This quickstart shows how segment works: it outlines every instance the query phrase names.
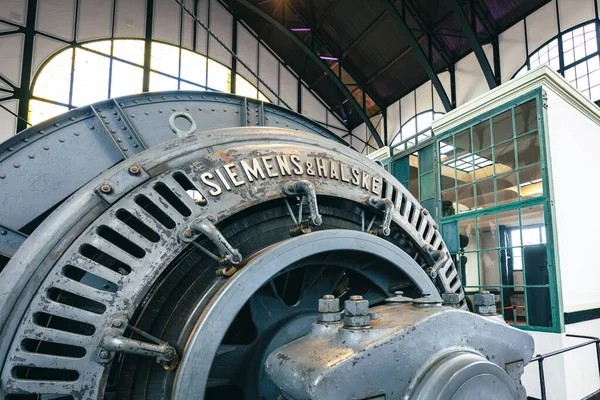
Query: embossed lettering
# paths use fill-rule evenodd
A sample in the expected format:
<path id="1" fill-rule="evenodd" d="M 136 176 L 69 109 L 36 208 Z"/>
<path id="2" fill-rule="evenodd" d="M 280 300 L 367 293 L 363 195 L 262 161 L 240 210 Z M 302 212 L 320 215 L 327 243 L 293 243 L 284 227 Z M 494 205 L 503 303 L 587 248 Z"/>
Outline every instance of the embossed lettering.
<path id="1" fill-rule="evenodd" d="M 316 159 L 315 157 L 318 174 L 320 177 L 324 177 L 327 178 L 327 171 L 325 165 L 325 160 L 322 159 L 317 157 Z"/>
<path id="2" fill-rule="evenodd" d="M 212 196 L 216 196 L 220 195 L 222 192 L 221 186 L 216 183 L 209 180 L 214 178 L 214 176 L 209 172 L 205 173 L 203 173 L 200 177 L 203 183 L 208 186 L 213 188 L 209 190 L 209 192 Z"/>
<path id="3" fill-rule="evenodd" d="M 222 173 L 219 169 L 215 169 L 215 172 L 225 187 L 228 191 L 231 190 L 231 187 Z"/>
<path id="4" fill-rule="evenodd" d="M 304 171 L 302 167 L 300 158 L 296 155 L 292 155 L 290 158 L 291 161 L 295 168 L 294 168 L 293 173 L 297 175 L 301 175 L 305 172 Z"/>
<path id="5" fill-rule="evenodd" d="M 272 156 L 263 156 L 262 159 L 264 165 L 266 170 L 269 177 L 275 177 L 280 176 L 274 171 L 274 167 L 271 163 L 272 159 Z"/>
<path id="6" fill-rule="evenodd" d="M 222 168 L 224 168 L 227 174 L 231 180 L 235 187 L 240 186 L 245 184 L 245 182 L 238 179 L 237 180 L 238 174 L 231 169 L 235 167 L 235 164 L 227 164 Z"/>
<path id="7" fill-rule="evenodd" d="M 252 182 L 260 176 L 263 179 L 265 179 L 265 175 L 257 159 L 255 157 L 252 161 L 252 167 L 244 160 L 241 161 L 241 165 L 248 179 L 248 181 Z"/>
<path id="8" fill-rule="evenodd" d="M 356 168 L 352 168 L 351 170 L 352 176 L 353 177 L 351 183 L 357 186 L 359 185 L 360 181 L 360 173 Z"/>
<path id="9" fill-rule="evenodd" d="M 279 167 L 280 172 L 282 176 L 289 175 L 291 175 L 291 171 L 288 160 L 285 156 L 277 155 L 276 158 L 277 163 Z"/>

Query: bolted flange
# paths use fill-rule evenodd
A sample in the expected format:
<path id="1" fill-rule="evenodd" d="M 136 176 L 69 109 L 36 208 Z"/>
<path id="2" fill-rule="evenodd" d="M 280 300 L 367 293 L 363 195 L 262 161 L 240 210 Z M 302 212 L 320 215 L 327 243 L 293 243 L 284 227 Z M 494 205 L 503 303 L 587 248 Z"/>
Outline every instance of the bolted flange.
<path id="1" fill-rule="evenodd" d="M 344 306 L 344 328 L 370 328 L 369 301 L 362 298 L 364 297 L 357 295 L 355 295 L 350 297 L 350 299 L 345 301 Z"/>

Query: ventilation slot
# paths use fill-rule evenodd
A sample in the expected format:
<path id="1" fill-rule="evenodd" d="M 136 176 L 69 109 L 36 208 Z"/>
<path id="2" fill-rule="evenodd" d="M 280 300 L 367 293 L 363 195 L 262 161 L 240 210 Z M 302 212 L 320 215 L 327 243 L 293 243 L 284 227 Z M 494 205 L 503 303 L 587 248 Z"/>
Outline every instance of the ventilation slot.
<path id="1" fill-rule="evenodd" d="M 440 243 L 438 247 L 437 250 L 442 250 L 444 245 L 443 241 L 441 242 Z"/>
<path id="2" fill-rule="evenodd" d="M 15 379 L 43 381 L 51 381 L 74 382 L 79 378 L 79 374 L 77 371 L 60 369 L 19 366 L 18 366 L 12 369 L 12 374 Z"/>
<path id="3" fill-rule="evenodd" d="M 392 191 L 391 200 L 395 207 L 397 199 L 398 195 L 398 189 L 396 187 L 392 187 Z"/>
<path id="4" fill-rule="evenodd" d="M 406 197 L 403 193 L 402 195 L 400 209 L 400 214 L 404 216 L 406 211 L 405 206 L 406 208 L 407 201 Z"/>
<path id="5" fill-rule="evenodd" d="M 187 176 L 180 172 L 175 172 L 172 176 L 186 192 L 198 206 L 207 206 L 207 200 L 200 192 L 193 183 L 189 180 Z"/>
<path id="6" fill-rule="evenodd" d="M 131 268 L 126 264 L 105 253 L 93 246 L 88 244 L 84 244 L 80 247 L 79 251 L 81 255 L 106 267 L 110 269 L 123 275 L 127 275 L 131 272 Z"/>
<path id="7" fill-rule="evenodd" d="M 422 237 L 425 238 L 426 238 L 430 230 L 430 224 L 426 222 L 425 223 L 425 227 Z"/>
<path id="8" fill-rule="evenodd" d="M 95 328 L 93 325 L 82 322 L 69 319 L 62 317 L 56 316 L 43 312 L 36 312 L 33 318 L 35 324 L 40 326 L 86 336 L 92 336 L 95 332 Z"/>
<path id="9" fill-rule="evenodd" d="M 415 207 L 414 207 L 411 202 L 411 208 L 409 213 L 408 218 L 409 223 L 412 222 L 414 215 L 415 211 Z"/>
<path id="10" fill-rule="evenodd" d="M 55 302 L 90 312 L 97 314 L 103 314 L 106 310 L 106 306 L 103 304 L 89 299 L 82 296 L 71 293 L 60 289 L 55 288 L 51 288 L 47 290 L 47 294 L 48 298 Z"/>
<path id="11" fill-rule="evenodd" d="M 446 279 L 448 279 L 454 270 L 451 265 L 446 271 L 445 274 Z"/>
<path id="12" fill-rule="evenodd" d="M 21 348 L 27 352 L 34 353 L 65 357 L 77 358 L 81 358 L 85 356 L 86 352 L 84 348 L 77 346 L 31 339 L 24 339 L 21 343 Z"/>
<path id="13" fill-rule="evenodd" d="M 123 209 L 119 209 L 115 214 L 117 218 L 128 226 L 132 229 L 137 232 L 148 240 L 154 243 L 158 242 L 160 240 L 160 236 L 153 230 L 128 211 Z"/>
<path id="14" fill-rule="evenodd" d="M 143 249 L 126 238 L 119 233 L 115 231 L 111 228 L 107 226 L 102 225 L 97 228 L 97 234 L 101 237 L 119 248 L 124 251 L 137 258 L 143 258 L 146 254 Z"/>
<path id="15" fill-rule="evenodd" d="M 62 270 L 62 274 L 68 278 L 88 286 L 95 289 L 100 290 L 107 292 L 114 293 L 119 289 L 119 286 L 115 283 L 99 277 L 99 276 L 70 265 L 65 265 Z"/>
<path id="16" fill-rule="evenodd" d="M 139 195 L 135 197 L 135 202 L 147 212 L 155 219 L 164 226 L 169 229 L 173 229 L 176 225 L 174 221 L 166 214 L 155 204 L 149 199 L 143 195 Z"/>
<path id="17" fill-rule="evenodd" d="M 451 287 L 455 286 L 459 279 L 457 274 L 450 283 L 450 287 Z"/>
<path id="18" fill-rule="evenodd" d="M 47 400 L 45 399 L 60 400 L 74 400 L 74 397 L 70 395 L 61 395 L 57 396 L 56 394 L 38 394 L 23 394 L 10 394 L 3 398 L 6 400 L 38 400 L 42 399 Z"/>
<path id="19" fill-rule="evenodd" d="M 173 207 L 182 215 L 186 217 L 191 215 L 191 212 L 188 208 L 178 196 L 162 182 L 158 182 L 158 183 L 154 185 L 154 190 L 158 193 Z"/>
<path id="20" fill-rule="evenodd" d="M 417 220 L 415 226 L 417 230 L 420 230 L 421 224 L 423 221 L 423 213 L 421 212 L 419 212 Z M 411 219 L 412 221 L 412 218 Z"/>
<path id="21" fill-rule="evenodd" d="M 438 236 L 437 232 L 433 232 L 435 233 L 433 234 L 431 239 L 430 240 L 430 245 L 433 245 L 437 239 L 437 234 Z"/>
<path id="22" fill-rule="evenodd" d="M 383 198 L 387 197 L 387 192 L 388 184 L 386 179 L 384 179 L 382 180 L 381 197 Z"/>

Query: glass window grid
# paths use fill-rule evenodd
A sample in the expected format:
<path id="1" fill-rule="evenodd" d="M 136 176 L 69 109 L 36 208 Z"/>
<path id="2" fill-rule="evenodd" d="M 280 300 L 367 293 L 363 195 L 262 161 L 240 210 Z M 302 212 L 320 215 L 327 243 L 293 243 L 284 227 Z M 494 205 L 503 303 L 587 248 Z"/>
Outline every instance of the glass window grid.
<path id="1" fill-rule="evenodd" d="M 115 42 L 133 41 L 145 43 L 140 39 L 112 39 L 97 41 L 74 45 L 60 51 L 51 57 L 48 61 L 50 61 L 56 56 L 65 52 L 72 52 L 73 61 L 71 65 L 69 92 L 69 102 L 60 101 L 44 96 L 44 97 L 32 95 L 30 100 L 61 107 L 56 109 L 56 114 L 44 117 L 47 119 L 62 112 L 86 105 L 87 104 L 74 104 L 73 99 L 74 77 L 76 73 L 74 70 L 77 51 L 83 51 L 91 53 L 97 56 L 108 58 L 109 62 L 108 79 L 108 86 L 106 95 L 106 99 L 111 97 L 111 82 L 113 78 L 113 62 L 118 62 L 135 67 L 146 69 L 144 63 L 138 63 L 114 55 L 114 47 Z M 200 91 L 221 91 L 210 86 L 209 73 L 209 64 L 214 63 L 220 65 L 230 71 L 229 68 L 209 58 L 202 54 L 193 52 L 195 54 L 204 57 L 206 64 L 204 70 L 205 74 L 204 81 L 208 84 L 204 85 L 182 78 L 181 75 L 182 67 L 181 67 L 183 48 L 173 45 L 152 41 L 155 43 L 176 48 L 178 53 L 177 76 L 154 68 L 149 65 L 146 67 L 150 74 L 154 73 L 162 77 L 176 80 L 177 84 L 177 90 L 182 90 L 182 83 L 187 91 L 193 88 Z M 256 98 L 263 101 L 270 102 L 264 94 L 260 92 L 257 87 L 257 94 Z M 32 85 L 34 94 L 35 89 L 40 73 L 38 72 L 36 79 Z M 109 47 L 107 46 L 105 51 L 101 51 L 103 42 L 111 43 Z M 230 87 L 231 83 L 231 76 L 229 75 L 228 87 Z M 41 72 L 47 63 L 44 63 L 39 71 Z M 240 78 L 245 79 L 238 74 Z M 37 124 L 42 121 L 36 121 Z"/>
<path id="2" fill-rule="evenodd" d="M 447 193 L 454 191 L 454 204 L 458 204 L 458 191 L 473 185 L 476 187 L 477 182 L 490 178 L 494 178 L 494 204 L 488 207 L 493 207 L 498 205 L 498 199 L 496 182 L 496 178 L 510 174 L 515 173 L 516 183 L 516 187 L 519 188 L 517 201 L 521 201 L 521 185 L 519 172 L 525 169 L 536 166 L 541 165 L 541 161 L 536 163 L 526 165 L 519 167 L 518 150 L 516 143 L 518 139 L 530 134 L 538 132 L 538 129 L 531 130 L 520 134 L 516 134 L 515 117 L 515 106 L 511 111 L 513 134 L 511 138 L 497 143 L 494 142 L 492 117 L 486 119 L 490 124 L 490 132 L 492 145 L 477 151 L 479 153 L 489 150 L 493 150 L 494 147 L 501 146 L 510 142 L 514 143 L 513 150 L 515 157 L 515 168 L 505 172 L 497 173 L 496 168 L 496 158 L 494 150 L 491 152 L 492 158 L 493 174 L 482 177 L 477 179 L 477 168 L 473 169 L 474 175 L 473 181 L 460 185 L 455 184 L 458 182 L 457 173 L 458 168 L 454 168 L 447 162 L 441 163 L 440 164 L 454 169 L 454 176 L 455 186 L 451 189 L 446 189 L 441 193 Z M 471 147 L 469 153 L 459 158 L 464 159 L 472 155 L 474 164 L 473 126 L 478 124 L 474 124 L 469 127 Z M 452 136 L 452 145 L 453 149 L 445 153 L 446 155 L 455 154 L 456 145 L 455 140 L 456 134 Z M 473 210 L 466 211 L 461 213 L 457 208 L 457 214 L 463 214 L 477 210 L 477 196 L 475 193 Z M 448 144 L 440 141 L 438 150 L 441 154 L 443 148 L 447 148 Z M 455 161 L 452 155 L 450 162 Z M 448 137 L 443 141 L 448 142 Z M 468 171 L 463 169 L 464 172 L 472 172 Z M 540 139 L 538 134 L 538 144 Z M 441 177 L 441 170 L 439 172 Z"/>
<path id="3" fill-rule="evenodd" d="M 525 64 L 517 71 L 513 77 L 517 77 L 539 65 L 546 64 L 564 76 L 566 80 L 583 93 L 586 97 L 595 102 L 600 100 L 600 24 L 598 20 L 586 22 L 563 33 L 554 38 L 534 52 L 530 54 Z M 586 71 L 581 75 L 577 77 L 577 69 Z M 562 46 L 562 54 L 558 51 Z M 561 46 L 557 46 L 561 40 Z"/>
<path id="4" fill-rule="evenodd" d="M 460 256 L 471 254 L 476 254 L 478 283 L 482 282 L 481 261 L 479 254 L 484 253 L 497 252 L 499 285 L 468 285 L 467 282 L 463 282 L 463 287 L 466 295 L 473 294 L 481 290 L 493 290 L 498 289 L 500 298 L 501 309 L 501 313 L 504 319 L 510 324 L 511 320 L 506 314 L 510 313 L 510 317 L 514 317 L 511 310 L 505 310 L 504 293 L 504 289 L 521 289 L 524 297 L 524 304 L 527 305 L 527 289 L 534 288 L 546 288 L 550 290 L 552 284 L 538 285 L 528 285 L 526 281 L 526 275 L 524 270 L 515 270 L 513 267 L 513 271 L 522 271 L 523 285 L 504 285 L 502 281 L 502 274 L 500 269 L 502 252 L 510 253 L 516 249 L 519 249 L 522 257 L 525 248 L 539 246 L 539 244 L 526 245 L 522 246 L 500 247 L 500 241 L 499 216 L 502 212 L 518 210 L 518 220 L 519 226 L 509 230 L 519 230 L 521 244 L 523 241 L 522 236 L 523 228 L 521 208 L 518 204 L 508 208 L 504 208 L 500 211 L 496 211 L 492 213 L 486 213 L 476 216 L 461 216 L 460 221 L 473 219 L 475 224 L 474 229 L 476 250 L 470 250 L 462 252 L 452 252 L 450 256 L 456 256 L 457 262 L 457 268 L 461 268 Z M 479 249 L 480 238 L 479 235 L 479 218 L 485 216 L 489 217 L 491 215 L 495 215 L 494 221 L 496 241 L 497 247 Z M 537 205 L 544 205 L 544 219 L 546 222 L 544 225 L 533 225 L 541 229 L 547 230 L 547 216 L 548 211 L 545 205 L 546 201 L 537 201 Z M 525 325 L 529 328 L 529 312 L 525 307 Z M 457 232 L 460 235 L 458 223 L 456 226 Z M 466 263 L 468 267 L 473 265 Z M 530 228 L 527 225 L 525 229 Z M 553 320 L 554 325 L 557 322 Z M 545 237 L 548 236 L 546 231 Z M 469 259 L 469 263 L 473 261 Z"/>
<path id="5" fill-rule="evenodd" d="M 427 140 L 433 138 L 433 133 L 431 127 L 432 122 L 443 114 L 430 109 L 414 116 L 404 123 L 397 134 L 392 139 L 390 147 L 396 154 L 401 151 L 403 151 Z"/>

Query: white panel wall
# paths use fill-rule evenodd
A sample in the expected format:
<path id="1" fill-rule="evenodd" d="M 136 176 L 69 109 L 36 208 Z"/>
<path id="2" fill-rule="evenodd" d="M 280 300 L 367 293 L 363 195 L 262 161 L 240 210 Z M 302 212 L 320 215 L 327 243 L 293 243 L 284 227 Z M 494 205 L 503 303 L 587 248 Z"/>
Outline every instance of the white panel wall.
<path id="1" fill-rule="evenodd" d="M 67 47 L 67 46 L 64 42 L 48 38 L 45 36 L 37 34 L 34 38 L 34 43 L 33 66 L 31 74 L 32 78 L 33 78 L 43 63 L 45 61 L 51 56 L 57 53 L 61 49 Z"/>
<path id="2" fill-rule="evenodd" d="M 600 282 L 600 259 L 588 256 L 600 240 L 600 230 L 596 224 L 591 224 L 584 218 L 581 207 L 574 207 L 573 193 L 579 193 L 586 199 L 600 199 L 600 180 L 591 178 L 597 169 L 597 149 L 600 145 L 600 127 L 568 104 L 552 91 L 548 90 L 548 122 L 551 152 L 550 157 L 554 190 L 555 222 L 558 233 L 560 272 L 564 313 L 600 307 L 597 282 Z M 591 208 L 585 212 L 593 212 Z M 576 126 L 576 133 L 572 128 Z M 576 134 L 576 140 L 572 140 Z"/>
<path id="3" fill-rule="evenodd" d="M 14 85 L 16 86 L 20 86 L 22 63 L 22 58 L 24 35 L 22 34 L 13 34 L 1 37 L 0 38 L 0 74 Z"/>
<path id="4" fill-rule="evenodd" d="M 196 23 L 192 18 L 185 13 L 182 13 L 182 31 L 181 46 L 190 50 L 194 50 L 193 45 L 193 38 L 194 26 Z M 194 0 L 185 0 L 185 4 L 190 10 L 194 10 Z"/>
<path id="5" fill-rule="evenodd" d="M 146 15 L 146 4 L 145 0 L 129 0 L 125 1 L 117 1 L 115 32 L 115 37 L 124 37 L 143 38 L 145 33 Z"/>
<path id="6" fill-rule="evenodd" d="M 24 26 L 26 22 L 27 0 L 13 0 L 6 2 L 5 0 L 3 3 L 1 8 L 0 6 L 0 18 L 20 25 Z"/>
<path id="7" fill-rule="evenodd" d="M 81 42 L 84 41 L 108 37 L 111 35 L 112 25 L 113 2 L 109 1 L 85 0 L 79 0 L 79 6 L 78 25 L 77 40 Z"/>
<path id="8" fill-rule="evenodd" d="M 432 85 L 430 80 L 415 90 L 416 112 L 418 114 L 425 111 L 429 110 L 433 108 Z"/>
<path id="9" fill-rule="evenodd" d="M 448 97 L 451 102 L 451 84 L 450 73 L 446 71 L 438 74 L 438 78 L 440 81 Z M 433 89 L 433 107 L 434 111 L 439 112 L 444 112 L 446 111 L 440 98 L 437 92 L 437 90 Z"/>
<path id="10" fill-rule="evenodd" d="M 558 24 L 556 16 L 556 5 L 555 1 L 551 1 L 551 2 L 542 7 L 526 19 L 527 27 L 527 40 L 529 53 L 531 53 L 550 39 L 558 34 Z M 525 61 L 523 59 L 522 65 Z"/>
<path id="11" fill-rule="evenodd" d="M 238 32 L 237 55 L 255 72 L 257 71 L 258 63 L 258 55 L 257 51 L 258 47 L 258 41 L 242 24 L 238 23 L 237 34 Z M 238 64 L 237 69 L 238 73 L 248 80 L 250 83 L 257 80 L 253 77 L 247 69 L 240 64 Z"/>
<path id="12" fill-rule="evenodd" d="M 277 93 L 279 89 L 278 86 L 278 61 L 264 45 L 260 44 L 259 49 L 259 58 L 258 73 L 261 79 L 272 89 Z M 265 95 L 271 102 L 276 102 L 277 98 L 261 83 L 258 84 L 259 91 Z"/>
<path id="13" fill-rule="evenodd" d="M 325 123 L 327 119 L 326 115 L 327 111 L 323 105 L 306 87 L 302 86 L 302 104 L 301 113 L 306 116 L 316 121 Z"/>
<path id="14" fill-rule="evenodd" d="M 37 23 L 36 28 L 40 31 L 57 37 L 69 41 L 73 40 L 73 29 L 75 17 L 75 0 L 38 0 L 38 13 L 36 21 Z"/>
<path id="15" fill-rule="evenodd" d="M 217 1 L 210 1 L 210 22 L 209 26 L 211 30 L 230 50 L 232 46 L 232 29 L 233 19 L 231 14 Z M 209 36 L 209 44 L 208 53 L 209 57 L 231 68 L 231 55 L 213 38 Z M 167 0 L 173 3 L 175 3 L 171 0 Z"/>
<path id="16" fill-rule="evenodd" d="M 17 126 L 17 118 L 3 109 L 0 109 L 0 143 L 6 140 L 13 135 L 16 130 Z M 0 102 L 0 106 L 1 105 L 5 107 L 12 112 L 16 114 L 18 110 L 18 100 L 8 100 Z"/>
<path id="17" fill-rule="evenodd" d="M 457 106 L 464 104 L 470 100 L 490 90 L 485 79 L 481 68 L 474 53 L 470 53 L 456 64 L 456 100 Z"/>
<path id="18" fill-rule="evenodd" d="M 500 65 L 502 82 L 505 82 L 511 79 L 514 75 L 522 66 L 526 60 L 527 54 L 525 40 L 525 32 L 524 28 L 525 24 L 521 21 L 501 34 L 499 36 Z"/>
<path id="19" fill-rule="evenodd" d="M 594 0 L 558 0 L 558 11 L 560 22 L 560 29 L 563 31 L 589 20 L 590 16 L 594 15 Z"/>
<path id="20" fill-rule="evenodd" d="M 280 97 L 289 105 L 292 110 L 298 110 L 298 81 L 296 77 L 286 68 L 281 64 L 279 68 L 280 80 Z"/>
<path id="21" fill-rule="evenodd" d="M 400 101 L 397 101 L 391 105 L 386 109 L 387 125 L 387 129 L 388 135 L 387 140 L 390 145 L 394 137 L 400 130 L 401 126 L 400 121 Z"/>
<path id="22" fill-rule="evenodd" d="M 177 3 L 171 0 L 155 0 L 153 14 L 153 38 L 162 41 L 178 46 L 179 42 L 181 17 L 181 11 Z"/>
<path id="23" fill-rule="evenodd" d="M 416 110 L 415 97 L 414 92 L 412 92 L 400 99 L 400 120 L 402 125 L 416 114 Z"/>

